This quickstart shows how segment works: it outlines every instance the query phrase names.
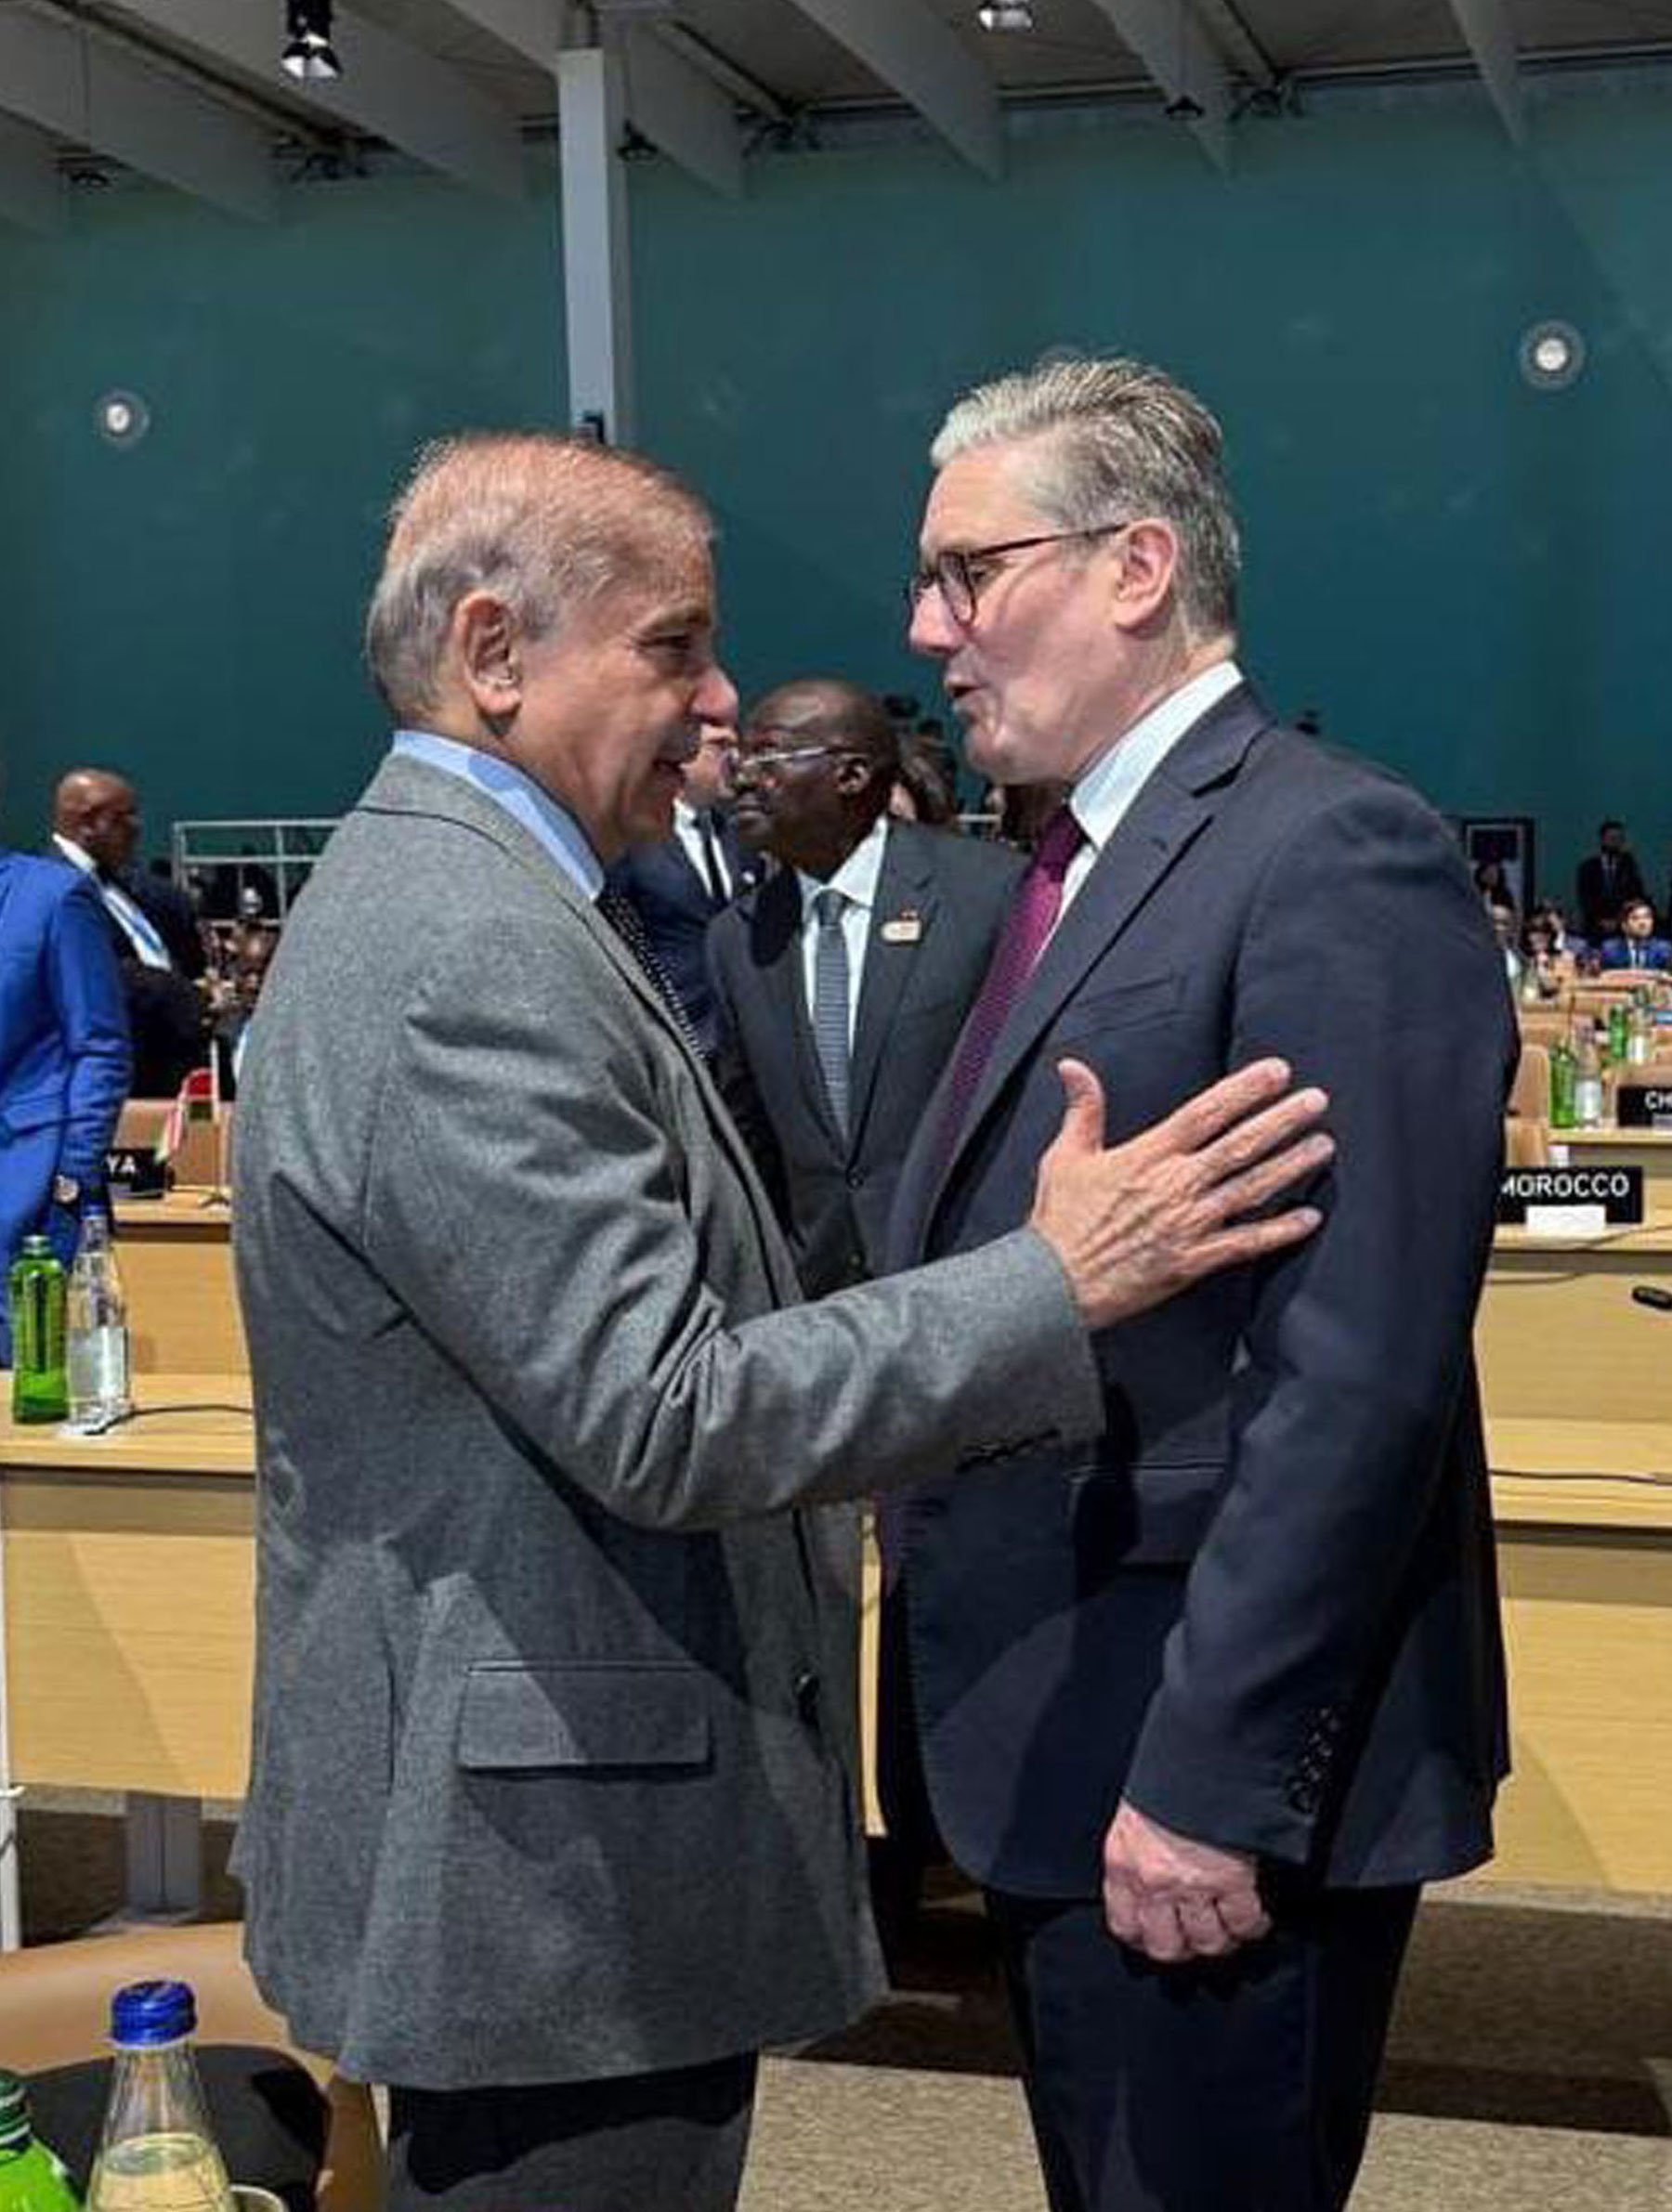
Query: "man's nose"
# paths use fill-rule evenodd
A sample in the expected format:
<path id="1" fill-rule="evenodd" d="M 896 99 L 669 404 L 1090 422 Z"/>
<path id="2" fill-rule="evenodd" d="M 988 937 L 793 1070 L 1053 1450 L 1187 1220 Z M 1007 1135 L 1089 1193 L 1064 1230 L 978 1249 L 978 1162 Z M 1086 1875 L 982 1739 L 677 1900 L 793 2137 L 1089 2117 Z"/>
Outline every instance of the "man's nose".
<path id="1" fill-rule="evenodd" d="M 912 650 L 931 657 L 949 655 L 957 644 L 957 633 L 947 611 L 943 592 L 932 583 L 917 599 L 912 608 L 908 627 L 908 642 Z"/>
<path id="2" fill-rule="evenodd" d="M 693 698 L 692 712 L 700 721 L 735 727 L 740 704 L 736 687 L 723 668 L 714 663 L 704 676 Z"/>

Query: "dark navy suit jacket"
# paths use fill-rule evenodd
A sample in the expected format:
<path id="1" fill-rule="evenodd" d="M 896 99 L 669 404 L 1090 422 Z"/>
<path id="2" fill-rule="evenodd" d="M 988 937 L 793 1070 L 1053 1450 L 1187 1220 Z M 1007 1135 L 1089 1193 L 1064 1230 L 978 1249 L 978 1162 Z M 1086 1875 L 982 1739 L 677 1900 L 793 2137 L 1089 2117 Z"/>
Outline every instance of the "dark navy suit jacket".
<path id="1" fill-rule="evenodd" d="M 897 821 L 889 825 L 856 1015 L 847 1130 L 839 1128 L 830 1111 L 814 1040 L 804 982 L 802 894 L 795 871 L 784 868 L 712 923 L 708 950 L 724 1036 L 740 1053 L 756 1110 L 739 1115 L 786 1229 L 804 1289 L 815 1297 L 882 1272 L 890 1208 L 900 1166 L 982 979 L 1024 862 L 1009 848 Z"/>
<path id="2" fill-rule="evenodd" d="M 1108 1428 L 1094 1449 L 1047 1447 L 925 1487 L 904 1510 L 913 1681 L 932 1801 L 953 1855 L 988 1884 L 1025 1894 L 1095 1898 L 1102 1838 L 1122 1795 L 1176 1831 L 1304 1867 L 1339 1885 L 1401 1883 L 1458 1872 L 1487 1854 L 1494 1789 L 1506 1764 L 1502 1659 L 1471 1325 L 1493 1230 L 1505 1093 L 1517 1046 L 1502 964 L 1470 878 L 1442 820 L 1394 778 L 1279 728 L 1246 686 L 1206 713 L 1157 768 L 1108 842 L 1045 952 L 996 1047 L 947 1173 L 921 1140 L 902 1174 L 890 1251 L 896 1266 L 963 1251 L 1025 1219 L 1039 1156 L 1061 1123 L 1060 1055 L 1087 1059 L 1106 1086 L 1110 1142 L 1155 1123 L 1221 1073 L 1272 1052 L 1328 1090 L 1339 1156 L 1314 1194 L 1327 1216 L 1315 1239 L 1274 1263 L 1221 1276 L 1099 1340 Z"/>
<path id="3" fill-rule="evenodd" d="M 51 1182 L 59 1173 L 98 1189 L 128 1085 L 130 1054 L 122 988 L 101 904 L 94 890 L 61 862 L 0 851 L 0 1257 L 7 1266 L 27 1233 L 46 1229 L 68 1265 L 80 1224 L 74 1214 L 51 1207 Z M 0 1365 L 10 1361 L 9 1330 L 0 1298 Z"/>
<path id="4" fill-rule="evenodd" d="M 657 844 L 631 848 L 608 871 L 609 881 L 631 899 L 703 1047 L 712 1057 L 719 1041 L 716 1014 L 707 963 L 706 940 L 709 925 L 728 902 L 716 899 L 693 865 L 676 834 Z M 727 818 L 716 810 L 711 815 L 729 873 L 732 897 L 739 896 L 762 878 L 765 865 L 743 848 Z"/>

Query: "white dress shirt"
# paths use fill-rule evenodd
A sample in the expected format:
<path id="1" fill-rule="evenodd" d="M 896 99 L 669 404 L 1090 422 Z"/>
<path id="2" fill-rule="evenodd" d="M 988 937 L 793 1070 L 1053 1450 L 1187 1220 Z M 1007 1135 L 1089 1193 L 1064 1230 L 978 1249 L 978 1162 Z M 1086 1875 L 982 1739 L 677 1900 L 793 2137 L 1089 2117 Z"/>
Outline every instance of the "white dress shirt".
<path id="1" fill-rule="evenodd" d="M 1086 838 L 1070 864 L 1065 880 L 1059 920 L 1085 882 L 1103 850 L 1146 782 L 1176 743 L 1208 710 L 1245 681 L 1234 660 L 1225 660 L 1194 677 L 1167 696 L 1098 756 L 1075 785 L 1067 801 Z"/>
<path id="2" fill-rule="evenodd" d="M 54 831 L 52 840 L 62 857 L 91 880 L 104 905 L 127 938 L 138 960 L 148 968 L 169 972 L 175 964 L 154 923 L 122 888 L 108 877 L 100 876 L 94 857 L 77 843 Z"/>
<path id="3" fill-rule="evenodd" d="M 676 799 L 674 805 L 674 832 L 704 888 L 710 888 L 709 852 L 712 854 L 713 866 L 717 873 L 723 898 L 730 899 L 734 887 L 720 837 L 711 829 L 711 843 L 705 849 L 698 811 L 683 799 Z"/>
<path id="4" fill-rule="evenodd" d="M 846 900 L 842 919 L 848 968 L 848 1034 L 850 1052 L 854 1044 L 863 970 L 887 835 L 887 816 L 881 816 L 827 883 L 797 870 L 803 909 L 802 938 L 803 984 L 809 1019 L 813 1018 L 816 988 L 816 962 L 818 925 L 813 910 L 817 896 L 828 888 L 843 892 Z"/>

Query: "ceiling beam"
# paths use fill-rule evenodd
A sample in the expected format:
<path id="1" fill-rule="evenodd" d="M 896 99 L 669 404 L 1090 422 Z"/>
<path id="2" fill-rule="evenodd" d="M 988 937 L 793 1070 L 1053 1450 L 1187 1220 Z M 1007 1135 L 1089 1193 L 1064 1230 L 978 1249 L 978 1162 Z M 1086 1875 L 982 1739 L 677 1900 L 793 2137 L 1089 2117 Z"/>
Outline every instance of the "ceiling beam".
<path id="1" fill-rule="evenodd" d="M 1002 138 L 997 90 L 990 76 L 946 20 L 921 0 L 790 0 L 796 10 L 834 39 L 902 98 L 968 162 L 989 177 L 998 178 L 1003 168 Z"/>
<path id="2" fill-rule="evenodd" d="M 0 113 L 0 220 L 45 235 L 61 228 L 65 217 L 66 181 L 59 176 L 49 136 Z"/>
<path id="3" fill-rule="evenodd" d="M 100 37 L 95 29 L 21 10 L 0 13 L 0 109 L 239 215 L 266 220 L 275 214 L 276 197 L 268 137 L 259 128 L 154 71 Z"/>
<path id="4" fill-rule="evenodd" d="M 1520 72 L 1516 38 L 1504 0 L 1449 0 L 1468 45 L 1509 136 L 1518 147 L 1526 144 L 1527 122 Z"/>
<path id="5" fill-rule="evenodd" d="M 1232 101 L 1228 72 L 1221 53 L 1209 43 L 1187 0 L 1093 0 L 1164 94 L 1170 109 L 1176 106 L 1210 159 L 1222 170 L 1229 165 L 1229 122 Z"/>
<path id="6" fill-rule="evenodd" d="M 1220 47 L 1231 68 L 1260 91 L 1274 91 L 1279 81 L 1279 71 L 1246 22 L 1235 0 L 1195 0 L 1196 10 L 1207 32 Z"/>
<path id="7" fill-rule="evenodd" d="M 527 189 L 520 137 L 516 120 L 455 70 L 417 46 L 338 6 L 333 14 L 333 43 L 344 67 L 341 78 L 301 85 L 283 79 L 288 95 L 315 105 L 356 129 L 382 138 L 427 166 L 494 197 L 516 201 Z M 214 57 L 261 76 L 278 79 L 282 15 L 268 0 L 123 0 L 129 12 Z"/>
<path id="8" fill-rule="evenodd" d="M 652 27 L 625 25 L 611 39 L 622 63 L 624 109 L 630 124 L 663 154 L 714 190 L 731 199 L 740 197 L 744 189 L 741 144 L 732 103 L 686 59 L 663 43 Z"/>

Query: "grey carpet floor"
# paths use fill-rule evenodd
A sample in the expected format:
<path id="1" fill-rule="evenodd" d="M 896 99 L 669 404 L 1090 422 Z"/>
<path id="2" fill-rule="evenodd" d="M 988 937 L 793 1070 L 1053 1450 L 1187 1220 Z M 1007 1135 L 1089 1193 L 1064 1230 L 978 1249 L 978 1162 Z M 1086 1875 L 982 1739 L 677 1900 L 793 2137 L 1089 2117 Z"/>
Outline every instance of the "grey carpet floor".
<path id="1" fill-rule="evenodd" d="M 1401 1994 L 1371 2146 L 1352 2212 L 1672 2212 L 1672 1902 L 1450 1892 L 1432 1893 L 1421 1914 Z M 975 1900 L 950 1880 L 937 1884 L 898 1965 L 896 1990 L 866 2021 L 812 2050 L 769 2062 L 765 2070 L 743 2212 L 1044 2212 L 993 1964 Z M 31 1795 L 20 1836 L 26 1938 L 38 1943 L 76 1933 L 121 1906 L 124 1860 L 112 1801 Z M 224 1873 L 230 1825 L 213 1819 L 205 1828 L 205 1904 L 211 1916 L 237 1911 L 237 1892 Z"/>

